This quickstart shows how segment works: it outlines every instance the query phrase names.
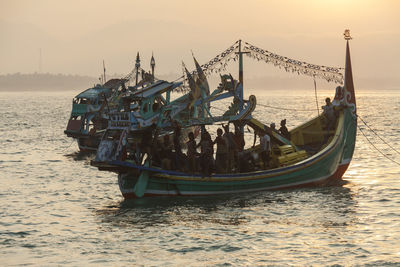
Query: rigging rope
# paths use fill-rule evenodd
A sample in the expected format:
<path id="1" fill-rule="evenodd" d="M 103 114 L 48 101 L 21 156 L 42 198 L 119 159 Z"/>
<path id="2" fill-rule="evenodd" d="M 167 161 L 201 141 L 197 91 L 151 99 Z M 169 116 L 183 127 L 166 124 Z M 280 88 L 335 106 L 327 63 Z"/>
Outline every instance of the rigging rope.
<path id="1" fill-rule="evenodd" d="M 221 111 L 225 112 L 227 110 L 220 108 L 219 108 L 215 106 L 211 106 L 211 108 L 214 108 L 220 111 Z"/>
<path id="2" fill-rule="evenodd" d="M 295 111 L 313 111 L 313 112 L 316 110 L 312 109 L 296 109 L 288 108 L 276 107 L 268 105 L 264 105 L 264 104 L 257 103 L 257 105 L 269 108 L 278 109 L 284 110 Z"/>
<path id="3" fill-rule="evenodd" d="M 75 139 L 72 139 L 71 143 L 65 148 L 61 151 L 64 152 L 71 146 L 74 141 L 75 143 Z"/>
<path id="4" fill-rule="evenodd" d="M 316 83 L 315 76 L 312 78 L 314 79 L 314 83 L 315 95 L 316 104 L 318 115 L 319 117 L 319 108 L 318 104 L 317 91 Z"/>
<path id="5" fill-rule="evenodd" d="M 393 150 L 397 153 L 400 154 L 400 152 L 397 150 L 387 142 L 374 131 L 365 121 L 366 120 L 363 120 L 357 113 L 357 116 L 369 129 L 370 130 L 382 141 Z"/>
<path id="6" fill-rule="evenodd" d="M 357 126 L 360 131 L 366 139 L 370 144 L 371 145 L 383 156 L 391 161 L 396 164 L 400 166 L 400 163 L 394 160 L 385 154 L 372 143 L 371 141 L 365 134 L 362 130 L 363 129 L 359 126 Z"/>

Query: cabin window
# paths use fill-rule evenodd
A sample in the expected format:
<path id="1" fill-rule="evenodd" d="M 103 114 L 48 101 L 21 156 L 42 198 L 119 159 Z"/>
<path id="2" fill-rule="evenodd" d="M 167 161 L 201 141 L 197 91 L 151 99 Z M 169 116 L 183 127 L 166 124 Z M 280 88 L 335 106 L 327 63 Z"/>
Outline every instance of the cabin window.
<path id="1" fill-rule="evenodd" d="M 106 140 L 119 140 L 121 133 L 121 131 L 119 130 L 107 130 L 107 131 L 104 138 Z"/>
<path id="2" fill-rule="evenodd" d="M 72 116 L 71 119 L 74 120 L 81 120 L 81 116 Z"/>
<path id="3" fill-rule="evenodd" d="M 160 107 L 159 103 L 155 102 L 157 103 L 153 103 L 152 108 L 153 112 L 157 112 L 159 109 L 159 105 Z"/>

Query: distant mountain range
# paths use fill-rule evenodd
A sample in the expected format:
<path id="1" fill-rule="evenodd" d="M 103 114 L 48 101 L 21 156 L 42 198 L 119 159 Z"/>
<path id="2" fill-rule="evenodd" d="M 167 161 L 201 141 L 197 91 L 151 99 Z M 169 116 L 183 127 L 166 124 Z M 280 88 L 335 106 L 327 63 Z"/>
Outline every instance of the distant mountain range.
<path id="1" fill-rule="evenodd" d="M 47 73 L 31 73 L 29 74 L 17 73 L 12 74 L 0 75 L 0 91 L 64 91 L 68 90 L 77 91 L 82 91 L 99 83 L 99 78 L 90 76 L 80 75 L 55 74 Z M 160 75 L 156 78 L 167 80 L 174 80 L 180 75 L 170 73 L 172 74 Z M 107 80 L 113 78 L 120 78 L 126 75 L 120 74 L 107 75 Z"/>
<path id="2" fill-rule="evenodd" d="M 83 90 L 90 87 L 96 83 L 98 83 L 98 79 L 94 77 L 87 76 L 71 75 L 57 74 L 43 73 L 38 73 L 26 74 L 16 73 L 14 74 L 0 75 L 0 91 L 55 91 L 72 90 L 76 91 Z"/>
<path id="3" fill-rule="evenodd" d="M 47 73 L 33 73 L 29 74 L 15 73 L 13 74 L 0 75 L 0 91 L 72 91 L 79 92 L 91 87 L 99 82 L 98 77 L 78 75 L 55 74 Z M 263 76 L 254 76 L 245 78 L 245 86 L 247 90 L 272 90 L 277 89 L 281 90 L 314 89 L 313 80 L 309 77 L 301 76 L 287 77 L 276 75 L 267 75 Z M 375 77 L 369 78 L 357 78 L 355 86 L 361 90 L 372 90 L 393 89 L 400 90 L 398 86 L 383 79 L 379 79 Z M 333 90 L 338 84 L 328 83 L 323 80 L 317 80 L 317 89 Z M 157 78 L 169 81 L 175 80 L 180 75 L 171 73 L 163 75 L 157 75 Z M 209 78 L 210 86 L 213 88 L 219 84 L 219 77 L 215 75 Z M 124 77 L 125 75 L 112 74 L 107 76 L 107 79 Z"/>

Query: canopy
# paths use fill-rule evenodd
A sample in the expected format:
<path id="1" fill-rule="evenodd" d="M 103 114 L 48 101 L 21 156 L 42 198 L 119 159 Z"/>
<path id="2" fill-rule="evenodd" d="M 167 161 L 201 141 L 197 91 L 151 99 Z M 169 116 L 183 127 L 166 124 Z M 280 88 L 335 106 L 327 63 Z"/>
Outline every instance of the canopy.
<path id="1" fill-rule="evenodd" d="M 110 93 L 110 89 L 109 88 L 105 88 L 99 85 L 96 86 L 92 88 L 90 88 L 79 94 L 74 98 L 81 98 L 92 99 L 97 98 L 100 94 L 105 93 L 105 94 Z"/>

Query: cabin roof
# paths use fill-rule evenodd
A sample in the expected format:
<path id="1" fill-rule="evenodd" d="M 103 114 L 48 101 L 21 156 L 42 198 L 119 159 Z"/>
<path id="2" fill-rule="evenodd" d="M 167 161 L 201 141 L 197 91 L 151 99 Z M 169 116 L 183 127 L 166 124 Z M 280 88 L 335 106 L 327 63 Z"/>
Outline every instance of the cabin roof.
<path id="1" fill-rule="evenodd" d="M 133 93 L 133 96 L 145 98 L 156 94 L 160 94 L 166 91 L 171 90 L 181 85 L 181 83 L 172 83 L 164 81 L 157 81 L 157 82 L 149 86 L 139 90 Z"/>
<path id="2" fill-rule="evenodd" d="M 114 88 L 125 82 L 127 82 L 127 80 L 125 79 L 114 78 L 109 80 L 105 83 L 104 83 L 103 87 L 108 88 Z"/>
<path id="3" fill-rule="evenodd" d="M 82 92 L 75 97 L 76 98 L 85 98 L 90 99 L 97 98 L 99 94 L 103 93 L 107 93 L 111 90 L 109 88 L 105 88 L 99 85 L 94 86 L 96 87 L 90 88 Z"/>

